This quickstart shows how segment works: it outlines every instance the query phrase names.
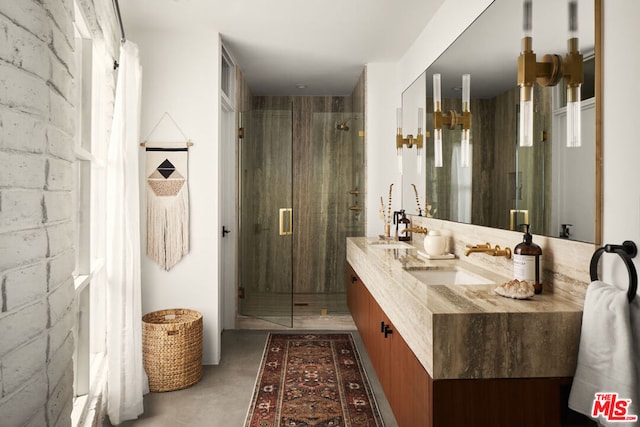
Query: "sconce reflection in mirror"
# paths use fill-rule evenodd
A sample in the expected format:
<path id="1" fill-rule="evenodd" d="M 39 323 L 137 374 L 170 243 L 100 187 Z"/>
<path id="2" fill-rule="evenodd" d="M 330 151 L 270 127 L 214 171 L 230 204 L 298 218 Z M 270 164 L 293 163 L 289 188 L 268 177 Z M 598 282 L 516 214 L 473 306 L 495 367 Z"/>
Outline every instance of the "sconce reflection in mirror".
<path id="1" fill-rule="evenodd" d="M 441 83 L 441 74 L 433 74 L 433 91 L 434 95 L 433 99 L 434 105 L 433 119 L 434 127 L 434 149 L 435 167 L 443 167 L 442 152 L 442 131 L 445 124 L 449 125 L 449 129 L 453 129 L 458 125 L 462 127 L 461 148 L 461 167 L 470 167 L 470 161 L 469 136 L 471 124 L 470 97 L 470 74 L 464 74 L 462 77 L 462 115 L 453 110 L 446 114 L 442 114 Z"/>
<path id="2" fill-rule="evenodd" d="M 423 108 L 418 108 L 418 123 L 417 134 L 414 138 L 413 134 L 408 134 L 407 137 L 403 137 L 402 130 L 402 109 L 398 107 L 396 111 L 397 117 L 397 126 L 396 145 L 397 151 L 398 169 L 401 175 L 403 173 L 402 164 L 402 152 L 405 144 L 409 150 L 415 146 L 417 150 L 417 172 L 420 176 L 422 172 L 422 151 L 424 142 L 423 127 L 424 112 Z"/>
<path id="3" fill-rule="evenodd" d="M 583 57 L 579 50 L 577 32 L 577 0 L 569 0 L 569 29 L 568 52 L 564 58 L 554 54 L 543 55 L 541 62 L 537 62 L 536 55 L 532 48 L 532 0 L 523 0 L 523 28 L 522 51 L 518 58 L 518 84 L 520 88 L 520 146 L 526 147 L 533 145 L 533 86 L 536 82 L 542 86 L 555 86 L 564 76 L 567 86 L 567 105 L 566 109 L 567 121 L 567 147 L 580 147 L 581 143 L 581 85 L 583 81 Z"/>

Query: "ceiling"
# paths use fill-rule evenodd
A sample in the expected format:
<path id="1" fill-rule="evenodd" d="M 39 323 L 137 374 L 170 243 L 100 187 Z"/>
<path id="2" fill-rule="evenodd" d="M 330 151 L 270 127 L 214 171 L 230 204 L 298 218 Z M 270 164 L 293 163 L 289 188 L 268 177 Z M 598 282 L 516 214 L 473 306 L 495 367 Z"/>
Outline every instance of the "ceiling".
<path id="1" fill-rule="evenodd" d="M 157 31 L 196 32 L 203 30 L 214 30 L 220 33 L 225 45 L 241 69 L 254 95 L 349 95 L 355 86 L 365 64 L 372 62 L 397 62 L 411 45 L 444 0 L 218 0 L 120 0 L 121 13 L 127 37 L 135 42 L 135 34 L 140 31 Z M 301 90 L 298 85 L 307 86 Z"/>

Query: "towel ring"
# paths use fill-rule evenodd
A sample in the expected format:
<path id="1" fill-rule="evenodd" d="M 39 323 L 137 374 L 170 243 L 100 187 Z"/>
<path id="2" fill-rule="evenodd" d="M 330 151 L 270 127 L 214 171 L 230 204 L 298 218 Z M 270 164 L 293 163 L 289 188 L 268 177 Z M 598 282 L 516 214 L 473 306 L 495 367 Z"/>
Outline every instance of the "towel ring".
<path id="1" fill-rule="evenodd" d="M 636 297 L 637 289 L 637 273 L 633 261 L 630 259 L 637 255 L 637 245 L 632 241 L 624 241 L 622 245 L 614 245 L 608 244 L 597 249 L 593 255 L 590 262 L 590 276 L 592 281 L 598 280 L 598 274 L 597 269 L 599 259 L 604 252 L 618 254 L 623 260 L 626 266 L 628 273 L 630 282 L 627 294 L 629 303 Z"/>

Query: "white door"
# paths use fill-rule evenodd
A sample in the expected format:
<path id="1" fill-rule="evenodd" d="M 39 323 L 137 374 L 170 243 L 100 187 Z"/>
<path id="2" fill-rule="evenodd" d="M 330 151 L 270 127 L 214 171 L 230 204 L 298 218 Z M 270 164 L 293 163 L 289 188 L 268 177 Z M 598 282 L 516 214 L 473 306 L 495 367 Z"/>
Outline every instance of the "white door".
<path id="1" fill-rule="evenodd" d="M 236 305 L 236 245 L 238 225 L 236 211 L 236 151 L 235 114 L 230 105 L 223 101 L 221 112 L 220 169 L 220 209 L 221 227 L 219 231 L 221 239 L 219 248 L 220 260 L 221 298 L 222 304 L 221 309 L 222 315 L 223 329 L 235 329 Z"/>

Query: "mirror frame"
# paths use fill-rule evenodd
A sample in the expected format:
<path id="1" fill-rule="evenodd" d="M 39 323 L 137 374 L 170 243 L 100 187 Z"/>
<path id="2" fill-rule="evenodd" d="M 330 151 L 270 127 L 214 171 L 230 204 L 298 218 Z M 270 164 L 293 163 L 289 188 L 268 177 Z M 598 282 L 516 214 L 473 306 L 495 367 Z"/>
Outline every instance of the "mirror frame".
<path id="1" fill-rule="evenodd" d="M 596 198 L 595 203 L 595 240 L 595 245 L 600 246 L 602 243 L 602 225 L 603 199 L 602 148 L 603 144 L 602 121 L 603 90 L 602 65 L 603 59 L 602 40 L 603 36 L 602 13 L 602 0 L 594 0 L 595 10 L 594 16 L 595 24 L 595 99 L 595 113 L 596 117 L 595 130 L 595 191 Z"/>

